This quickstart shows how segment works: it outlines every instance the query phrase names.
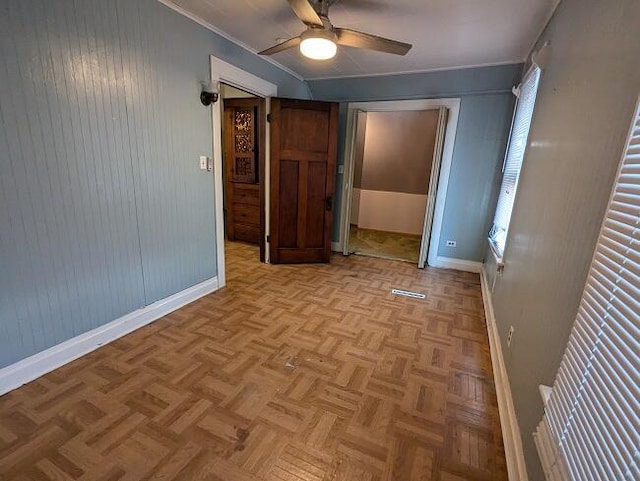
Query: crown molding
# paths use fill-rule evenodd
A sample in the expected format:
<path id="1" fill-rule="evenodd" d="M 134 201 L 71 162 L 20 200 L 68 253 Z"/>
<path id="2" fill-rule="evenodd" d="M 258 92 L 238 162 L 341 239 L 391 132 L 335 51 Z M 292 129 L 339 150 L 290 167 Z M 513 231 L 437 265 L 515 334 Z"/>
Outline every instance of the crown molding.
<path id="1" fill-rule="evenodd" d="M 506 61 L 493 63 L 475 64 L 440 68 L 428 69 L 423 69 L 400 71 L 365 74 L 339 75 L 335 76 L 321 77 L 305 78 L 306 81 L 314 81 L 331 80 L 351 78 L 357 78 L 378 77 L 429 73 L 434 73 L 448 71 L 470 69 L 488 67 L 494 67 L 508 65 L 516 65 L 524 63 L 522 60 L 510 60 Z"/>

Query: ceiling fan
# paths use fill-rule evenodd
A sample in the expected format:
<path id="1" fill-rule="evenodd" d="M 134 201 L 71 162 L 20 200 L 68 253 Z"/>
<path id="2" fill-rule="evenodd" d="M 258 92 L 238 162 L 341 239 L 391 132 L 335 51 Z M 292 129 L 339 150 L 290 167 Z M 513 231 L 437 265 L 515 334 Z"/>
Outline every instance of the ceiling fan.
<path id="1" fill-rule="evenodd" d="M 360 48 L 398 55 L 406 55 L 411 48 L 411 44 L 401 42 L 354 30 L 334 27 L 328 17 L 329 7 L 337 0 L 317 0 L 318 12 L 309 0 L 287 0 L 290 6 L 298 18 L 306 25 L 307 29 L 301 34 L 260 52 L 259 55 L 271 55 L 298 46 L 302 54 L 309 58 L 317 60 L 324 60 L 332 58 L 336 53 L 338 45 Z"/>

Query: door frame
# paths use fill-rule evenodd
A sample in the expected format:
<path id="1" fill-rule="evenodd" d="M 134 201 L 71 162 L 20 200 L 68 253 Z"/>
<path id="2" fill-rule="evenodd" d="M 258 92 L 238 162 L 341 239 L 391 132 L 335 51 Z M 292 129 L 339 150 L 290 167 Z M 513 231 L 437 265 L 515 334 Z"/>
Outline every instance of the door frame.
<path id="1" fill-rule="evenodd" d="M 270 109 L 270 98 L 277 96 L 277 85 L 262 79 L 221 59 L 210 55 L 210 76 L 211 82 L 217 85 L 221 82 L 246 91 L 264 99 L 265 107 L 261 121 L 265 126 L 264 165 L 261 179 L 264 183 L 264 195 L 261 199 L 261 215 L 265 216 L 264 246 L 265 256 L 265 262 L 269 262 L 269 248 L 266 238 L 269 231 L 269 197 L 270 139 L 269 126 L 266 117 Z M 218 283 L 220 288 L 226 285 L 224 237 L 224 203 L 222 130 L 223 114 L 223 102 L 219 101 L 212 105 L 213 156 L 214 166 L 213 171 L 214 193 L 216 250 Z"/>
<path id="2" fill-rule="evenodd" d="M 233 97 L 227 98 L 221 95 L 223 106 L 223 117 L 222 121 L 225 126 L 223 144 L 223 156 L 229 146 L 227 144 L 227 135 L 233 138 L 233 126 L 226 125 L 227 120 L 226 115 L 227 108 L 247 108 L 248 104 L 254 112 L 254 151 L 256 166 L 255 165 L 258 190 L 259 204 L 257 208 L 259 212 L 259 229 L 260 237 L 263 238 L 265 230 L 265 215 L 263 207 L 264 187 L 262 180 L 265 163 L 265 154 L 264 150 L 265 140 L 266 122 L 259 122 L 264 118 L 265 102 L 264 98 L 248 94 L 252 96 L 237 98 Z M 226 162 L 223 157 L 223 172 L 224 195 L 226 208 L 225 217 L 225 232 L 227 239 L 233 222 L 229 222 L 230 218 L 235 218 L 233 203 L 229 201 L 235 197 L 235 190 L 237 186 L 256 185 L 256 183 L 237 183 L 232 181 L 232 162 Z M 259 240 L 260 254 L 260 261 L 265 263 L 265 243 Z"/>
<path id="3" fill-rule="evenodd" d="M 347 105 L 347 118 L 344 163 L 344 174 L 342 180 L 342 196 L 340 214 L 340 244 L 338 248 L 345 255 L 349 255 L 349 239 L 351 208 L 353 188 L 353 180 L 355 168 L 355 136 L 357 115 L 358 111 L 371 112 L 430 110 L 445 107 L 449 110 L 449 115 L 447 120 L 439 179 L 437 185 L 436 201 L 434 207 L 432 228 L 428 248 L 427 264 L 432 265 L 438 263 L 436 259 L 440 244 L 440 237 L 447 191 L 452 162 L 460 108 L 460 98 L 443 98 L 439 99 L 423 99 L 392 101 L 353 102 Z"/>

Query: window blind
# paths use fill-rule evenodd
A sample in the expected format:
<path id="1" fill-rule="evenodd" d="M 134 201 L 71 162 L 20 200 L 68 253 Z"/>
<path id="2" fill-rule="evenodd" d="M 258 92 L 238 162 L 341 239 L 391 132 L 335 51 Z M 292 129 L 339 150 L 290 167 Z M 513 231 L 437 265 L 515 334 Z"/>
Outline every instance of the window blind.
<path id="1" fill-rule="evenodd" d="M 576 320 L 547 405 L 545 415 L 554 441 L 573 480 L 640 480 L 640 225 L 640 106 L 636 111 L 626 147 L 602 226 Z"/>
<path id="2" fill-rule="evenodd" d="M 503 255 L 519 177 L 527 144 L 536 97 L 541 70 L 534 64 L 527 74 L 519 89 L 518 99 L 503 169 L 503 177 L 493 225 L 489 235 L 499 254 Z"/>

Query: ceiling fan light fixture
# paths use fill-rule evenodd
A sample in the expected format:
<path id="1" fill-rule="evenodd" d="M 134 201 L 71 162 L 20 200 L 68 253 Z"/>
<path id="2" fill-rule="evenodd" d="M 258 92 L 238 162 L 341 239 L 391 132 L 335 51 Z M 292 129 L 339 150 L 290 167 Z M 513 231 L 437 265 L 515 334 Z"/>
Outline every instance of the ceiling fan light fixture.
<path id="1" fill-rule="evenodd" d="M 303 56 L 316 60 L 327 60 L 333 58 L 337 51 L 337 45 L 360 49 L 364 49 L 404 56 L 413 48 L 411 44 L 345 28 L 335 28 L 328 17 L 328 9 L 337 0 L 287 0 L 294 13 L 308 28 L 301 35 L 291 38 L 259 52 L 258 55 L 272 55 L 297 46 Z"/>
<path id="2" fill-rule="evenodd" d="M 301 35 L 300 51 L 305 57 L 316 60 L 327 60 L 332 58 L 336 55 L 337 49 L 335 34 L 331 31 L 318 29 L 310 29 Z"/>

